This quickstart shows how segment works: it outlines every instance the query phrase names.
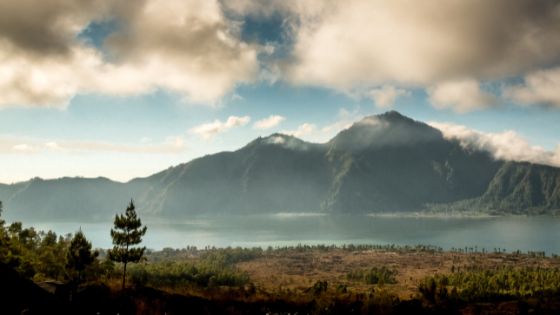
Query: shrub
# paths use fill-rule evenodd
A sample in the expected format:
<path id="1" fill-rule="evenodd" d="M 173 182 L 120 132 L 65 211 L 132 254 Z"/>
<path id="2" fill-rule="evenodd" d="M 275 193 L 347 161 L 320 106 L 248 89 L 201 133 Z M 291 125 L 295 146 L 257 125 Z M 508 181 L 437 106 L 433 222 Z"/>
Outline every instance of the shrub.
<path id="1" fill-rule="evenodd" d="M 394 270 L 391 270 L 384 266 L 380 267 L 372 267 L 371 269 L 363 270 L 356 270 L 352 271 L 347 274 L 347 279 L 354 281 L 362 281 L 368 284 L 381 284 L 379 285 L 388 284 L 393 284 L 397 283 L 395 276 L 398 273 Z"/>

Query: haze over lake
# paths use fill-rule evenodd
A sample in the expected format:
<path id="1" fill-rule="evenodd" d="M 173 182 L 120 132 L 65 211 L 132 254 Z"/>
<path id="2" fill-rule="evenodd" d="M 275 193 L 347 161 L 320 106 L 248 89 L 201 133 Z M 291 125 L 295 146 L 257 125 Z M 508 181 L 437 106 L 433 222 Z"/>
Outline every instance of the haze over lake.
<path id="1" fill-rule="evenodd" d="M 188 220 L 163 221 L 159 220 L 144 220 L 149 229 L 145 237 L 144 245 L 152 249 L 161 249 L 165 247 L 182 248 L 190 245 L 199 247 L 210 246 L 222 247 L 233 246 L 251 247 L 258 246 L 262 247 L 304 244 L 361 244 L 432 245 L 439 246 L 445 249 L 470 247 L 492 251 L 496 248 L 506 249 L 508 252 L 516 250 L 527 251 L 545 251 L 547 255 L 560 253 L 560 218 L 544 216 L 532 217 L 515 216 L 474 218 L 376 217 L 360 215 L 321 215 L 310 213 L 306 214 L 279 214 L 275 215 L 199 217 Z M 72 233 L 81 228 L 95 247 L 108 248 L 112 246 L 109 231 L 112 226 L 111 222 L 100 223 L 40 222 L 32 223 L 36 228 L 44 230 L 51 229 L 59 234 Z"/>

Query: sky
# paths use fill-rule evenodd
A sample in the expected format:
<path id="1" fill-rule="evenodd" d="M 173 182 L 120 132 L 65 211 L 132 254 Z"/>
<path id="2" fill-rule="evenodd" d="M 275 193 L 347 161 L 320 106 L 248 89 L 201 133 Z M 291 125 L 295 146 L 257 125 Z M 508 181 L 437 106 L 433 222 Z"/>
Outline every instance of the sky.
<path id="1" fill-rule="evenodd" d="M 461 140 L 462 145 L 490 151 L 495 157 L 560 166 L 560 1 L 547 0 L 395 1 L 367 0 L 330 1 L 302 0 L 137 0 L 2 0 L 0 6 L 0 183 L 12 183 L 36 177 L 57 178 L 66 176 L 105 177 L 120 181 L 145 176 L 204 155 L 239 148 L 255 138 L 281 132 L 315 142 L 325 142 L 362 117 L 393 110 L 442 130 L 445 137 Z"/>

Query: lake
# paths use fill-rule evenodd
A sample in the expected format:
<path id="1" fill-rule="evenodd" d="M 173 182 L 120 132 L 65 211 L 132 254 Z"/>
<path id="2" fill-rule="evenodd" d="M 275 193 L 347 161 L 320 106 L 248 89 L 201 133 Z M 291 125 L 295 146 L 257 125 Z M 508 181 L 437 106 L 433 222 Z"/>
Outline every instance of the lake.
<path id="1" fill-rule="evenodd" d="M 311 214 L 280 214 L 276 215 L 241 216 L 226 216 L 169 221 L 155 220 L 144 220 L 149 229 L 144 239 L 144 245 L 153 249 L 161 249 L 165 247 L 181 248 L 189 245 L 201 248 L 206 246 L 227 247 L 225 246 L 260 247 L 305 244 L 382 244 L 415 245 L 419 244 L 439 246 L 445 249 L 471 247 L 484 248 L 491 251 L 497 248 L 526 251 L 546 251 L 547 255 L 560 253 L 560 218 L 550 217 L 494 217 L 472 218 L 392 217 L 327 215 Z M 41 231 L 50 229 L 60 234 L 74 232 L 80 227 L 95 247 L 106 248 L 112 247 L 109 232 L 113 222 L 100 223 L 36 222 L 31 224 Z"/>

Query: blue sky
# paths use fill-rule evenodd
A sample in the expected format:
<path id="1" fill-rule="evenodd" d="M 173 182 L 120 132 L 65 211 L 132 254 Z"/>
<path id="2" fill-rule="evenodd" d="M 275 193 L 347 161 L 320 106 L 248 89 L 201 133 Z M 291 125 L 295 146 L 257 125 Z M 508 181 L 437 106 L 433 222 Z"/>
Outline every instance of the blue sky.
<path id="1" fill-rule="evenodd" d="M 396 2 L 354 0 L 344 3 L 245 1 L 148 1 L 128 6 L 124 1 L 106 0 L 104 7 L 56 6 L 61 0 L 44 1 L 46 18 L 37 18 L 16 0 L 3 4 L 13 17 L 10 24 L 0 24 L 0 131 L 0 159 L 5 168 L 0 175 L 0 182 L 8 183 L 36 177 L 53 178 L 65 176 L 107 177 L 123 181 L 155 172 L 206 154 L 237 149 L 256 137 L 284 131 L 309 141 L 324 142 L 361 117 L 394 110 L 442 129 L 446 137 L 457 138 L 466 144 L 491 151 L 496 157 L 560 165 L 560 29 L 560 17 L 551 13 L 548 1 L 498 1 L 491 11 L 483 1 L 461 4 L 442 2 L 439 10 L 418 3 L 414 11 Z M 513 26 L 520 19 L 535 27 L 529 35 Z M 433 14 L 447 14 L 446 19 L 433 18 Z M 500 10 L 513 5 L 521 10 Z M 531 8 L 534 15 L 524 15 L 524 10 Z M 368 17 L 375 11 L 375 20 Z"/>

